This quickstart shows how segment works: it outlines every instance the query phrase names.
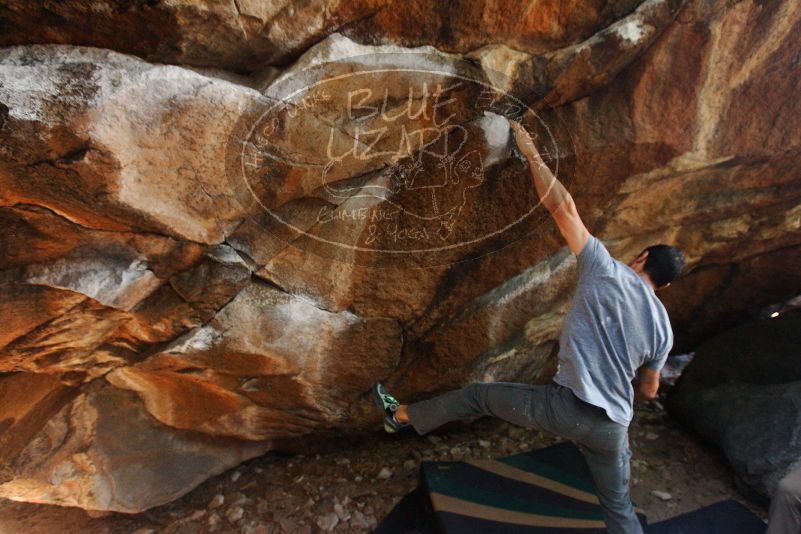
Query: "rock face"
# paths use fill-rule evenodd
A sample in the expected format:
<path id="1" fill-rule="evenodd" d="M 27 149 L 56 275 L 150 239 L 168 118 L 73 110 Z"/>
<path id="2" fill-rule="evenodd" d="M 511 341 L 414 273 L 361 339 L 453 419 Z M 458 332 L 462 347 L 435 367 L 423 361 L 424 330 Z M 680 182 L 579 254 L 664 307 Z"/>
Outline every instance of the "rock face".
<path id="1" fill-rule="evenodd" d="M 123 4 L 109 0 L 67 1 L 54 4 L 13 0 L 0 7 L 0 24 L 4 29 L 1 46 L 37 43 L 73 44 L 106 48 L 137 55 L 151 61 L 252 72 L 273 64 L 281 65 L 296 57 L 325 36 L 340 30 L 357 40 L 368 44 L 433 45 L 442 51 L 466 53 L 488 44 L 500 43 L 525 52 L 546 52 L 583 41 L 633 11 L 641 2 L 637 0 L 624 0 L 581 2 L 557 0 L 546 0 L 534 6 L 514 5 L 498 0 L 478 4 L 465 0 L 443 3 L 432 0 L 314 0 L 302 3 L 285 0 L 270 2 L 196 2 L 185 0 Z"/>
<path id="2" fill-rule="evenodd" d="M 684 276 L 660 294 L 670 312 L 679 353 L 763 306 L 801 293 L 801 240 L 801 105 L 791 97 L 801 86 L 797 58 L 801 12 L 792 1 L 623 0 L 608 2 L 545 1 L 529 4 L 419 1 L 172 2 L 5 2 L 0 11 L 0 190 L 0 306 L 7 325 L 0 337 L 0 409 L 0 497 L 133 513 L 177 498 L 206 478 L 266 450 L 309 446 L 319 439 L 374 427 L 378 419 L 368 394 L 372 383 L 382 379 L 403 399 L 413 400 L 475 380 L 547 381 L 553 373 L 558 335 L 575 284 L 575 259 L 539 203 L 526 166 L 514 155 L 506 117 L 522 118 L 559 178 L 573 194 L 584 221 L 618 259 L 627 261 L 647 245 L 666 241 L 683 249 L 689 261 Z"/>
<path id="3" fill-rule="evenodd" d="M 788 473 L 801 465 L 801 310 L 792 310 L 773 318 L 746 324 L 709 340 L 699 347 L 694 359 L 680 380 L 669 404 L 680 418 L 707 438 L 720 446 L 737 473 L 746 484 L 765 498 L 772 496 L 779 481 Z"/>
<path id="4" fill-rule="evenodd" d="M 98 509 L 134 512 L 141 510 L 143 502 L 153 506 L 171 501 L 207 478 L 269 449 L 269 443 L 215 438 L 195 432 L 181 432 L 162 425 L 149 416 L 136 395 L 114 387 L 101 379 L 91 384 L 72 400 L 53 413 L 18 453 L 9 466 L 15 477 L 3 483 L 2 492 L 19 500 L 81 506 Z M 25 376 L 13 375 L 4 382 L 29 383 Z"/>

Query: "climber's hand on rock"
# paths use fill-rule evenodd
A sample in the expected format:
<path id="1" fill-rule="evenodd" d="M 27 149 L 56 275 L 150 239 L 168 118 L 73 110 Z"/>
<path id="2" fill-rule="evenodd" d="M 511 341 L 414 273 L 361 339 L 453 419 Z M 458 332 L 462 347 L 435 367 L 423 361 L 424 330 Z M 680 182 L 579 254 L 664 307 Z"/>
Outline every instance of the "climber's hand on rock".
<path id="1" fill-rule="evenodd" d="M 539 153 L 534 143 L 529 134 L 519 122 L 513 120 L 509 120 L 510 126 L 514 132 L 516 144 L 522 153 L 530 160 L 539 159 Z"/>

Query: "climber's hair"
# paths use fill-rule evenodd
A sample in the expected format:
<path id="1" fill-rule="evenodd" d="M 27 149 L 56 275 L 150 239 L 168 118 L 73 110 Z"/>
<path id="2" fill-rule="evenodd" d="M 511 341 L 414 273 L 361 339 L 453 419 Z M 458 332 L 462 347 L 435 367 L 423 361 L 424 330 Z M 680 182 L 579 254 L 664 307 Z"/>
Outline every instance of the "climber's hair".
<path id="1" fill-rule="evenodd" d="M 648 255 L 643 268 L 657 288 L 661 287 L 677 278 L 681 273 L 685 265 L 685 258 L 683 253 L 675 247 L 664 244 L 658 244 L 647 247 L 643 252 L 648 251 Z"/>

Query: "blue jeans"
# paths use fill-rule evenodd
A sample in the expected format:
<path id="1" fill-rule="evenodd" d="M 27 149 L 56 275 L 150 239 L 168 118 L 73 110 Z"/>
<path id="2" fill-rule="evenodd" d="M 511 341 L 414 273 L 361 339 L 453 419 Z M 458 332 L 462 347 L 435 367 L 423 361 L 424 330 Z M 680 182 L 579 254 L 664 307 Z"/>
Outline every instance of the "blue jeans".
<path id="1" fill-rule="evenodd" d="M 409 423 L 422 436 L 447 422 L 483 415 L 493 416 L 522 427 L 549 432 L 575 442 L 585 456 L 597 488 L 607 530 L 611 533 L 642 534 L 642 527 L 636 516 L 629 492 L 630 462 L 631 453 L 628 442 L 628 427 L 612 421 L 602 408 L 593 406 L 577 398 L 570 389 L 557 384 L 537 385 L 503 382 L 479 382 L 408 406 Z"/>

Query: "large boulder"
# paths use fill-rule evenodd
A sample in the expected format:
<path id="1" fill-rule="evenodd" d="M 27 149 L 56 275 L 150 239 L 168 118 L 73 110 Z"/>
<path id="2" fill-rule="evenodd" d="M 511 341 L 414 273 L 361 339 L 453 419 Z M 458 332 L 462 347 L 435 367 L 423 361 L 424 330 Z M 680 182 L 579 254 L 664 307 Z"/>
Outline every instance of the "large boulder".
<path id="1" fill-rule="evenodd" d="M 520 118 L 535 135 L 553 170 L 573 194 L 586 225 L 622 261 L 657 241 L 676 244 L 689 259 L 684 277 L 660 293 L 672 317 L 679 352 L 764 305 L 801 293 L 801 276 L 788 266 L 801 262 L 801 143 L 799 102 L 789 98 L 801 84 L 796 58 L 801 14 L 792 1 L 630 0 L 595 2 L 542 1 L 529 5 L 422 0 L 278 2 L 5 2 L 0 13 L 0 117 L 0 311 L 7 320 L 0 339 L 1 432 L 2 496 L 134 513 L 176 498 L 215 473 L 266 450 L 311 447 L 322 438 L 376 427 L 379 419 L 368 393 L 373 382 L 384 379 L 402 399 L 417 399 L 476 380 L 548 381 L 553 373 L 558 337 L 576 279 L 575 260 L 536 196 L 527 166 L 514 155 L 506 117 Z"/>
<path id="2" fill-rule="evenodd" d="M 749 323 L 709 339 L 697 349 L 693 360 L 679 380 L 670 397 L 669 407 L 689 426 L 720 447 L 742 481 L 764 498 L 770 498 L 779 482 L 787 473 L 801 465 L 801 309 L 795 309 L 770 318 Z"/>
<path id="3" fill-rule="evenodd" d="M 720 385 L 682 393 L 674 399 L 672 406 L 690 426 L 704 437 L 720 447 L 740 480 L 764 499 L 769 499 L 774 493 L 780 480 L 791 471 L 801 467 L 801 380 L 782 384 L 763 385 L 739 384 Z"/>

